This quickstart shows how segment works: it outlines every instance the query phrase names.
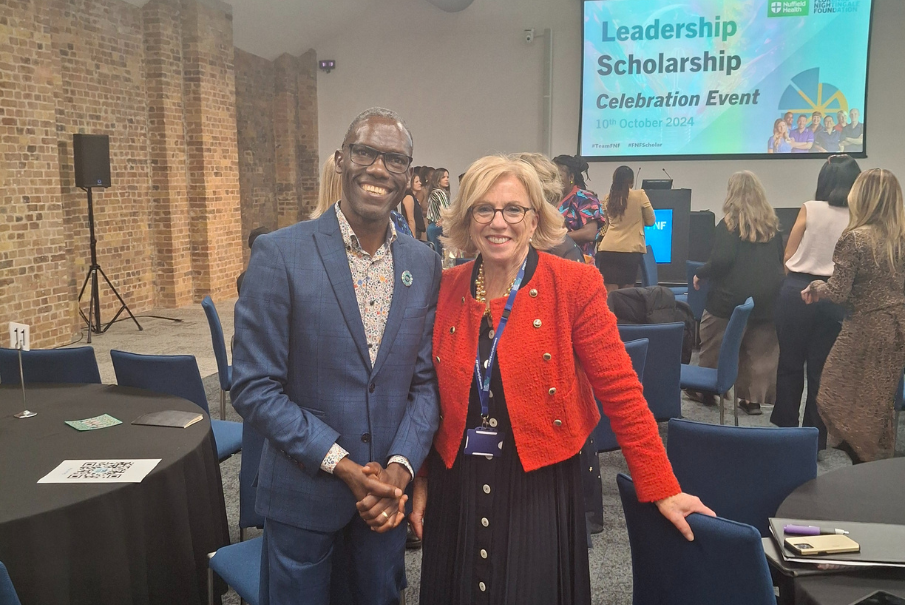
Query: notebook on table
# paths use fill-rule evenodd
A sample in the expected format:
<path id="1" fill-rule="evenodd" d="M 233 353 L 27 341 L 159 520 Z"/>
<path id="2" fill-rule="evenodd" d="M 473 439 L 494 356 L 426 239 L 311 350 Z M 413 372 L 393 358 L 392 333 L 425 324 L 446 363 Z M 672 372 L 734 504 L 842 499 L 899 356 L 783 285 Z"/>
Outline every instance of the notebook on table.
<path id="1" fill-rule="evenodd" d="M 175 410 L 167 410 L 145 414 L 130 423 L 136 425 L 161 426 L 165 427 L 186 428 L 202 420 L 204 415 L 200 413 L 187 412 Z"/>
<path id="2" fill-rule="evenodd" d="M 905 526 L 901 525 L 870 523 L 862 523 L 838 520 L 834 521 L 780 518 L 771 518 L 769 522 L 771 531 L 779 552 L 786 562 L 816 564 L 831 564 L 855 567 L 862 566 L 905 567 Z M 782 529 L 787 525 L 798 525 L 839 528 L 849 532 L 848 537 L 860 545 L 860 552 L 813 556 L 799 556 L 784 546 L 786 535 Z"/>

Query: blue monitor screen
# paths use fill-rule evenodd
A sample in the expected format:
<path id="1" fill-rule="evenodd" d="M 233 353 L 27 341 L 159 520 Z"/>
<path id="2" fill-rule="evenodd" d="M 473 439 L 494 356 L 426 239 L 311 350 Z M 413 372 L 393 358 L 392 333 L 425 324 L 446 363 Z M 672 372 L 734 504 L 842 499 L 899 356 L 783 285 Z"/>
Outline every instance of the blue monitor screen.
<path id="1" fill-rule="evenodd" d="M 652 247 L 655 260 L 659 264 L 668 264 L 672 262 L 673 209 L 655 209 L 655 222 L 652 226 L 645 227 L 645 232 L 646 244 Z"/>

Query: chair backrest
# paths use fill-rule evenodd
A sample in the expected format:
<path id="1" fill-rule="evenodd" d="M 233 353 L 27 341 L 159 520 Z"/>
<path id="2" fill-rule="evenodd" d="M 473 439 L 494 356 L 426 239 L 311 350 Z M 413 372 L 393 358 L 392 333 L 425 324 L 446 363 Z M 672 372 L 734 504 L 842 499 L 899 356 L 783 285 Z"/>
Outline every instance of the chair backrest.
<path id="1" fill-rule="evenodd" d="M 692 310 L 695 320 L 700 321 L 705 307 L 707 295 L 710 288 L 710 280 L 701 280 L 701 285 L 700 290 L 695 290 L 693 282 L 696 271 L 706 263 L 693 261 L 686 261 L 686 274 L 688 286 L 687 295 L 687 303 Z"/>
<path id="2" fill-rule="evenodd" d="M 698 605 L 776 605 L 771 578 L 760 536 L 754 527 L 728 520 L 695 514 L 686 517 L 696 539 L 689 543 L 669 521 L 664 518 L 653 503 L 639 503 L 632 480 L 620 472 L 617 481 L 627 526 L 632 558 L 633 582 L 633 605 L 661 605 L 665 603 L 686 603 Z"/>
<path id="3" fill-rule="evenodd" d="M 21 605 L 21 604 L 7 569 L 4 564 L 0 561 L 0 605 Z"/>
<path id="4" fill-rule="evenodd" d="M 243 422 L 242 429 L 242 452 L 239 475 L 239 528 L 263 527 L 264 517 L 255 512 L 256 492 L 255 481 L 258 475 L 260 460 L 264 444 L 264 437 L 250 426 L 249 422 Z"/>
<path id="5" fill-rule="evenodd" d="M 742 427 L 726 426 L 671 419 L 668 426 L 667 451 L 675 473 L 684 491 L 696 495 L 721 517 L 755 526 L 765 538 L 770 535 L 768 518 L 775 515 L 780 505 L 791 492 L 817 475 L 817 453 L 818 431 L 815 427 L 795 428 Z"/>
<path id="6" fill-rule="evenodd" d="M 210 296 L 205 296 L 202 302 L 202 306 L 207 317 L 210 329 L 213 348 L 218 368 L 218 377 L 221 389 L 225 391 L 230 391 L 231 379 L 230 370 L 222 327 L 217 310 Z"/>
<path id="7" fill-rule="evenodd" d="M 645 287 L 655 286 L 659 284 L 657 266 L 652 247 L 649 245 L 646 246 L 646 251 L 642 256 L 641 270 L 642 286 Z"/>
<path id="8" fill-rule="evenodd" d="M 717 384 L 718 392 L 725 393 L 734 385 L 738 374 L 739 356 L 741 343 L 746 327 L 748 319 L 754 307 L 754 300 L 749 297 L 745 303 L 736 307 L 733 311 L 722 339 L 718 360 L 717 375 Z"/>
<path id="9" fill-rule="evenodd" d="M 649 342 L 646 358 L 644 375 L 642 381 L 645 398 L 656 419 L 660 421 L 675 417 L 681 417 L 681 393 L 680 382 L 682 347 L 685 325 L 681 321 L 672 323 L 633 325 L 619 325 L 618 329 L 623 342 L 647 338 Z"/>
<path id="10" fill-rule="evenodd" d="M 85 346 L 74 348 L 22 351 L 22 365 L 25 383 L 51 383 L 100 384 L 101 380 L 93 347 Z M 20 384 L 18 353 L 16 349 L 0 348 L 0 384 Z"/>
<path id="11" fill-rule="evenodd" d="M 121 386 L 128 386 L 181 397 L 196 404 L 209 414 L 209 409 L 205 390 L 195 357 L 190 355 L 144 355 L 114 350 L 110 351 L 117 382 Z"/>
<path id="12" fill-rule="evenodd" d="M 599 401 L 596 401 L 601 418 L 592 435 L 594 446 L 598 452 L 606 451 L 610 451 L 620 448 L 612 430 L 609 418 L 604 414 L 602 406 Z M 638 376 L 639 380 L 643 379 L 644 371 L 649 340 L 645 338 L 624 343 L 627 351 L 631 360 L 632 366 Z"/>

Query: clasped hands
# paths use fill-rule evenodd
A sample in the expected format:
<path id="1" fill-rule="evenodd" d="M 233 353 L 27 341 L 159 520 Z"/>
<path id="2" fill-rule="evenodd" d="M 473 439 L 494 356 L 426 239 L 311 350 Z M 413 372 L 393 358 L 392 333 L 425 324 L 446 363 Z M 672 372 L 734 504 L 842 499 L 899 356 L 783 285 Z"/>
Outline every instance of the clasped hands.
<path id="1" fill-rule="evenodd" d="M 345 456 L 334 469 L 334 474 L 346 483 L 352 492 L 357 502 L 356 507 L 361 517 L 373 531 L 384 533 L 397 527 L 405 518 L 404 508 L 408 498 L 403 492 L 411 478 L 409 471 L 403 466 L 394 462 L 384 469 L 378 462 L 370 462 L 364 466 L 360 466 Z"/>

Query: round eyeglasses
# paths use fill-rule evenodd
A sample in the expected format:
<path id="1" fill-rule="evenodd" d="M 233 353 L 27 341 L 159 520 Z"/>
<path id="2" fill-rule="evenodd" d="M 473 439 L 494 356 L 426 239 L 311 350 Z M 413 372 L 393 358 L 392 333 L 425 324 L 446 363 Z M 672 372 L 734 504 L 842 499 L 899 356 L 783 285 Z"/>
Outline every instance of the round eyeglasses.
<path id="1" fill-rule="evenodd" d="M 407 155 L 391 152 L 383 152 L 363 144 L 350 144 L 346 146 L 350 149 L 350 160 L 354 163 L 361 166 L 371 166 L 376 161 L 378 157 L 382 156 L 384 165 L 389 172 L 396 173 L 404 173 L 410 166 L 413 158 Z"/>
<path id="2" fill-rule="evenodd" d="M 505 222 L 511 225 L 519 223 L 523 221 L 527 213 L 533 209 L 520 206 L 516 204 L 510 204 L 501 209 L 495 208 L 489 204 L 480 204 L 471 208 L 471 216 L 477 223 L 484 224 L 488 224 L 493 221 L 497 212 L 501 214 Z"/>

